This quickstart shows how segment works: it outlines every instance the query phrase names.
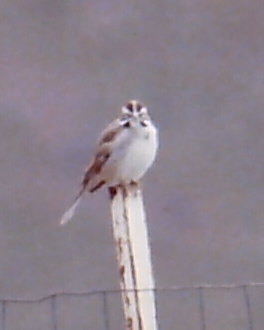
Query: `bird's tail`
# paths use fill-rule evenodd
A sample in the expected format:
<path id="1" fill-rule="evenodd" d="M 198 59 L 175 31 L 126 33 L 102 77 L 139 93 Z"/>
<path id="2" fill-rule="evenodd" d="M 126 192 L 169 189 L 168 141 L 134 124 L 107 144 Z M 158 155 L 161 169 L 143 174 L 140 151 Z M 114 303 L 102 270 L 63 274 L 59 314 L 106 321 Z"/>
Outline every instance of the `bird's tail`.
<path id="1" fill-rule="evenodd" d="M 60 223 L 61 225 L 65 225 L 67 223 L 72 219 L 75 214 L 76 210 L 80 203 L 83 197 L 83 192 L 84 194 L 85 187 L 84 187 L 77 196 L 74 202 L 71 206 L 71 207 L 66 210 L 61 219 Z"/>

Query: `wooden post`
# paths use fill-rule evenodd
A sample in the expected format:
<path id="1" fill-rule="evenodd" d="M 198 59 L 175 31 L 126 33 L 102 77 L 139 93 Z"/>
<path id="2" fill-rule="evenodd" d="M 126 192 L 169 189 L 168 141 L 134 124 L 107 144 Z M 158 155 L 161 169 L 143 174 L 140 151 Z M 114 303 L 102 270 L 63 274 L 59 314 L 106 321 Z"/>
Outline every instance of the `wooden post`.
<path id="1" fill-rule="evenodd" d="M 141 189 L 135 184 L 124 186 L 119 186 L 109 189 L 111 198 L 111 206 L 113 225 L 113 231 L 116 245 L 117 257 L 119 269 L 119 276 L 122 293 L 123 308 L 126 322 L 126 330 L 158 330 L 157 323 L 155 300 L 155 286 L 152 268 L 150 250 L 146 220 Z"/>

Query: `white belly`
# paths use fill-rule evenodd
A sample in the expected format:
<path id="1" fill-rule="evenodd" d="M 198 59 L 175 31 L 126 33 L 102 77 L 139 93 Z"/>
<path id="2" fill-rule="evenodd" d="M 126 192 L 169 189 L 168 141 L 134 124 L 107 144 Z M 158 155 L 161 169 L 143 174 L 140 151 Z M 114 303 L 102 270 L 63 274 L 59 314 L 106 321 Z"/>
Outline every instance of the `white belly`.
<path id="1" fill-rule="evenodd" d="M 107 179 L 107 185 L 115 185 L 132 181 L 138 181 L 145 174 L 148 169 L 152 164 L 155 158 L 157 152 L 157 148 L 158 144 L 156 130 L 147 138 L 142 137 L 134 139 L 120 154 L 114 162 L 109 164 Z"/>

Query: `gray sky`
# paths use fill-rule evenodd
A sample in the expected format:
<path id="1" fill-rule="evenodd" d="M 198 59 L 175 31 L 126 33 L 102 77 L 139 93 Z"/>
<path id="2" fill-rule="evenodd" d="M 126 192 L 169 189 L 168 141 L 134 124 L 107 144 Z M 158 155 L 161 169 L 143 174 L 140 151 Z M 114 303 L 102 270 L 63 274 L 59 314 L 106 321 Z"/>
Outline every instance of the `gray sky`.
<path id="1" fill-rule="evenodd" d="M 0 157 L 1 161 L 0 192 L 0 297 L 35 297 L 54 292 L 118 288 L 118 283 L 107 192 L 103 190 L 92 196 L 88 195 L 74 221 L 65 227 L 59 227 L 60 216 L 71 202 L 78 188 L 83 171 L 92 155 L 95 142 L 101 129 L 120 111 L 120 107 L 129 99 L 138 98 L 148 105 L 150 113 L 160 130 L 160 149 L 157 161 L 146 177 L 144 183 L 144 195 L 149 218 L 149 226 L 156 279 L 159 286 L 263 281 L 264 207 L 263 158 L 264 138 L 264 95 L 263 91 L 264 79 L 263 57 L 264 53 L 264 6 L 261 0 L 201 1 L 133 1 L 125 2 L 117 0 L 90 3 L 86 1 L 8 0 L 0 3 Z"/>

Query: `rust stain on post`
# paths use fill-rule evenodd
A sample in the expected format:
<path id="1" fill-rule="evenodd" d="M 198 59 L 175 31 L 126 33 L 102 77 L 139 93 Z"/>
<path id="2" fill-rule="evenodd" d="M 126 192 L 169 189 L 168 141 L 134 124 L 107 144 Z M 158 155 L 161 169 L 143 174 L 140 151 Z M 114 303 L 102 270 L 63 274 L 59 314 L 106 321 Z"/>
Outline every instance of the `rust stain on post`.
<path id="1" fill-rule="evenodd" d="M 121 186 L 123 198 L 124 198 L 128 197 L 128 186 L 123 185 Z"/>
<path id="2" fill-rule="evenodd" d="M 117 187 L 109 187 L 108 189 L 111 201 L 112 200 L 114 199 L 114 198 L 117 193 Z"/>
<path id="3" fill-rule="evenodd" d="M 151 267 L 148 266 L 148 255 L 145 251 L 148 247 L 147 235 L 145 233 L 146 229 L 144 214 L 144 209 L 141 194 L 140 185 L 132 183 L 128 185 L 119 185 L 108 189 L 112 204 L 113 226 L 116 246 L 117 258 L 119 265 L 119 276 L 122 293 L 122 297 L 126 323 L 126 330 L 158 330 L 155 321 L 155 312 L 153 312 L 154 300 L 144 298 L 140 292 L 142 288 L 154 286 L 152 282 L 148 283 L 149 271 L 151 275 Z M 138 232 L 138 228 L 143 231 Z M 143 248 L 142 254 L 141 247 Z"/>
<path id="4" fill-rule="evenodd" d="M 134 290 L 135 308 L 137 316 L 139 330 L 142 330 L 142 320 L 139 308 L 139 300 L 137 288 L 138 288 L 136 275 L 134 258 L 133 255 L 131 238 L 129 224 L 129 217 L 127 205 L 126 201 L 133 190 L 139 186 L 130 184 L 132 185 L 128 186 L 123 186 L 121 187 L 124 206 L 124 212 L 123 214 L 125 222 L 126 222 L 128 239 L 127 242 L 129 250 L 130 258 L 130 262 L 131 272 Z"/>
<path id="5" fill-rule="evenodd" d="M 120 255 L 123 253 L 123 245 L 122 238 L 118 238 L 117 244 L 118 248 L 118 251 Z"/>
<path id="6" fill-rule="evenodd" d="M 126 305 L 130 306 L 130 300 L 128 296 L 127 297 L 126 295 L 125 300 Z"/>
<path id="7" fill-rule="evenodd" d="M 125 284 L 125 280 L 124 275 L 125 271 L 125 267 L 122 265 L 119 270 L 120 277 L 122 282 Z"/>
<path id="8" fill-rule="evenodd" d="M 127 318 L 127 330 L 133 330 L 133 321 L 131 317 Z"/>

